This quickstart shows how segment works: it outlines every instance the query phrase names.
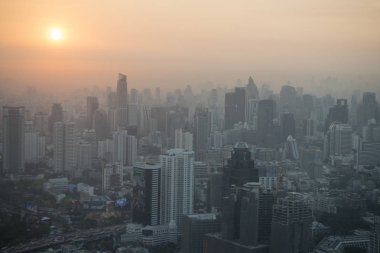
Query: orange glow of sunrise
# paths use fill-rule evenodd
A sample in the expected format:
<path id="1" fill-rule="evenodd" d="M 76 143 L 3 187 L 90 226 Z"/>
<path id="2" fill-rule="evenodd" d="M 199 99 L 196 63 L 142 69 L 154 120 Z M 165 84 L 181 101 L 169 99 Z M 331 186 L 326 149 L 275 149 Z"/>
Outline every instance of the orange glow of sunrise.
<path id="1" fill-rule="evenodd" d="M 50 39 L 55 41 L 59 41 L 62 40 L 63 36 L 62 30 L 59 28 L 54 28 L 50 30 Z"/>

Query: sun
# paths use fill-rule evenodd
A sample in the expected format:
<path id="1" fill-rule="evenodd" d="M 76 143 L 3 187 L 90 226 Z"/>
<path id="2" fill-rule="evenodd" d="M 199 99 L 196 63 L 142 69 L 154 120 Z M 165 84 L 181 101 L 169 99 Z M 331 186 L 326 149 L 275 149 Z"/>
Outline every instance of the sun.
<path id="1" fill-rule="evenodd" d="M 58 41 L 62 39 L 63 38 L 63 34 L 61 29 L 59 28 L 54 28 L 50 30 L 50 38 L 55 41 Z"/>

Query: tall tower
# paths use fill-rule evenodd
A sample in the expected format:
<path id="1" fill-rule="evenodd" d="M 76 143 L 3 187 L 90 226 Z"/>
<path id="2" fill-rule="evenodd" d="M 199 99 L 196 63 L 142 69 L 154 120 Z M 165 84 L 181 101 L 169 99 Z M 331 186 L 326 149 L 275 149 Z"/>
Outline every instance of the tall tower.
<path id="1" fill-rule="evenodd" d="M 75 150 L 76 146 L 76 126 L 74 122 L 56 122 L 54 126 L 54 167 L 55 171 L 60 172 L 74 172 L 76 165 L 76 154 Z"/>
<path id="2" fill-rule="evenodd" d="M 161 168 L 160 164 L 136 164 L 133 168 L 133 189 L 132 212 L 132 218 L 133 222 L 140 223 L 144 225 L 159 225 L 160 211 L 160 178 Z"/>
<path id="3" fill-rule="evenodd" d="M 195 160 L 200 161 L 201 161 L 205 160 L 205 156 L 208 148 L 208 141 L 210 133 L 210 115 L 207 109 L 205 108 L 198 107 L 196 110 L 194 117 L 194 142 Z"/>
<path id="4" fill-rule="evenodd" d="M 3 109 L 3 145 L 3 173 L 22 173 L 24 170 L 24 149 L 25 135 L 24 131 L 25 111 L 25 107 L 12 107 L 5 106 Z"/>
<path id="5" fill-rule="evenodd" d="M 245 122 L 246 100 L 246 93 L 245 88 L 237 87 L 236 87 L 234 92 L 226 93 L 225 96 L 225 129 L 233 129 L 234 125 L 235 124 L 240 122 L 244 123 Z"/>
<path id="6" fill-rule="evenodd" d="M 50 133 L 53 133 L 54 129 L 54 125 L 56 122 L 60 122 L 63 121 L 63 109 L 61 104 L 56 103 L 52 105 L 51 113 L 49 119 L 48 125 Z"/>
<path id="7" fill-rule="evenodd" d="M 193 169 L 194 151 L 186 151 L 182 149 L 170 149 L 165 155 L 161 155 L 160 159 L 161 163 L 161 186 L 160 209 L 160 220 L 161 224 L 165 224 L 175 220 L 178 228 L 181 228 L 182 220 L 184 214 L 189 214 L 193 213 L 193 197 L 194 173 Z"/>
<path id="8" fill-rule="evenodd" d="M 86 122 L 86 128 L 91 129 L 93 129 L 93 120 L 95 111 L 99 108 L 98 98 L 97 97 L 93 97 L 89 96 L 87 98 L 87 105 Z"/>
<path id="9" fill-rule="evenodd" d="M 296 90 L 293 86 L 285 85 L 286 86 L 282 86 L 280 93 L 280 111 L 285 109 L 285 110 L 295 114 L 296 110 L 296 106 L 297 96 Z"/>
<path id="10" fill-rule="evenodd" d="M 127 110 L 128 104 L 128 93 L 127 80 L 127 76 L 123 74 L 119 73 L 117 84 L 116 98 L 117 116 L 117 122 L 118 126 L 122 128 L 126 128 L 127 127 L 127 123 L 128 109 Z"/>
<path id="11" fill-rule="evenodd" d="M 259 182 L 258 171 L 254 166 L 254 161 L 251 157 L 251 153 L 246 143 L 237 143 L 234 148 L 233 152 L 231 152 L 231 158 L 227 160 L 227 164 L 224 168 L 223 177 L 223 194 L 228 195 L 230 191 L 231 185 L 235 185 L 237 187 L 242 186 L 248 182 Z"/>
<path id="12" fill-rule="evenodd" d="M 127 130 L 121 130 L 113 133 L 113 154 L 114 158 L 113 159 L 114 163 L 119 163 L 122 167 L 127 166 L 131 166 L 135 163 L 137 156 L 137 141 L 135 136 L 129 135 L 128 134 Z"/>
<path id="13" fill-rule="evenodd" d="M 303 195 L 299 193 L 291 192 L 293 193 L 288 193 L 286 197 L 278 199 L 277 203 L 273 205 L 273 210 L 271 234 L 270 253 L 281 253 L 309 252 L 310 248 L 310 243 L 312 240 L 312 232 L 311 228 L 312 220 L 312 213 L 311 202 L 305 199 Z"/>
<path id="14" fill-rule="evenodd" d="M 273 129 L 274 127 L 273 122 L 275 110 L 275 103 L 273 100 L 269 99 L 264 99 L 266 100 L 260 100 L 258 106 L 258 134 L 260 139 L 259 141 L 264 144 L 269 134 L 273 133 Z"/>
<path id="15" fill-rule="evenodd" d="M 327 132 L 331 124 L 331 123 L 335 122 L 344 123 L 348 123 L 348 112 L 347 99 L 338 99 L 337 102 L 337 104 L 330 108 L 325 123 L 325 131 Z"/>

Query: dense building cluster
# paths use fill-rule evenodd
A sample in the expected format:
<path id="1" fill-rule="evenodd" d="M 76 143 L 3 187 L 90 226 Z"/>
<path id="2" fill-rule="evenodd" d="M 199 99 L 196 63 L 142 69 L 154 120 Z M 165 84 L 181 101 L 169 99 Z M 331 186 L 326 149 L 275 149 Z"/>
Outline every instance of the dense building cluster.
<path id="1" fill-rule="evenodd" d="M 74 251 L 88 247 L 88 243 L 111 237 L 114 251 L 124 252 L 122 247 L 135 247 L 154 249 L 169 245 L 183 253 L 221 253 L 225 252 L 262 253 L 355 252 L 379 252 L 380 238 L 380 109 L 375 93 L 355 91 L 351 98 L 335 98 L 330 94 L 319 96 L 306 93 L 288 83 L 276 94 L 266 84 L 259 89 L 251 76 L 246 85 L 231 89 L 216 87 L 195 94 L 190 86 L 167 92 L 163 98 L 160 88 L 139 90 L 129 89 L 126 75 L 119 74 L 116 86 L 75 92 L 71 98 L 60 101 L 54 97 L 44 97 L 32 88 L 28 88 L 22 99 L 0 95 L 1 115 L 1 159 L 2 185 L 16 184 L 6 190 L 10 195 L 20 197 L 20 202 L 2 198 L 1 212 L 15 212 L 37 219 L 39 223 L 48 219 L 49 231 L 43 236 L 65 239 L 52 239 L 55 243 L 23 241 L 20 245 L 2 244 L 4 252 L 26 252 L 39 244 L 39 250 L 61 250 L 67 246 Z M 125 226 L 122 232 L 103 231 L 91 230 L 111 226 Z M 34 181 L 35 192 L 21 186 Z M 73 230 L 78 232 L 77 240 L 69 239 Z M 27 227 L 35 229 L 25 217 Z M 80 237 L 81 233 L 91 236 Z"/>

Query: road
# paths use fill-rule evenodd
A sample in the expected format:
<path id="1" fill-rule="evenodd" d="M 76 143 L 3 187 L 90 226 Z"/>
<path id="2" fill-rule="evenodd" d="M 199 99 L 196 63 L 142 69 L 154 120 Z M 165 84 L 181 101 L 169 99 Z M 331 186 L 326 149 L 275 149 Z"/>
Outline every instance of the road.
<path id="1" fill-rule="evenodd" d="M 71 233 L 64 234 L 52 236 L 37 240 L 34 240 L 28 243 L 20 244 L 15 246 L 2 248 L 0 251 L 6 253 L 16 253 L 31 252 L 40 250 L 66 243 L 86 241 L 85 242 L 93 241 L 108 237 L 114 234 L 120 234 L 125 233 L 126 225 L 116 225 L 118 226 L 113 226 L 94 229 L 83 230 Z"/>

